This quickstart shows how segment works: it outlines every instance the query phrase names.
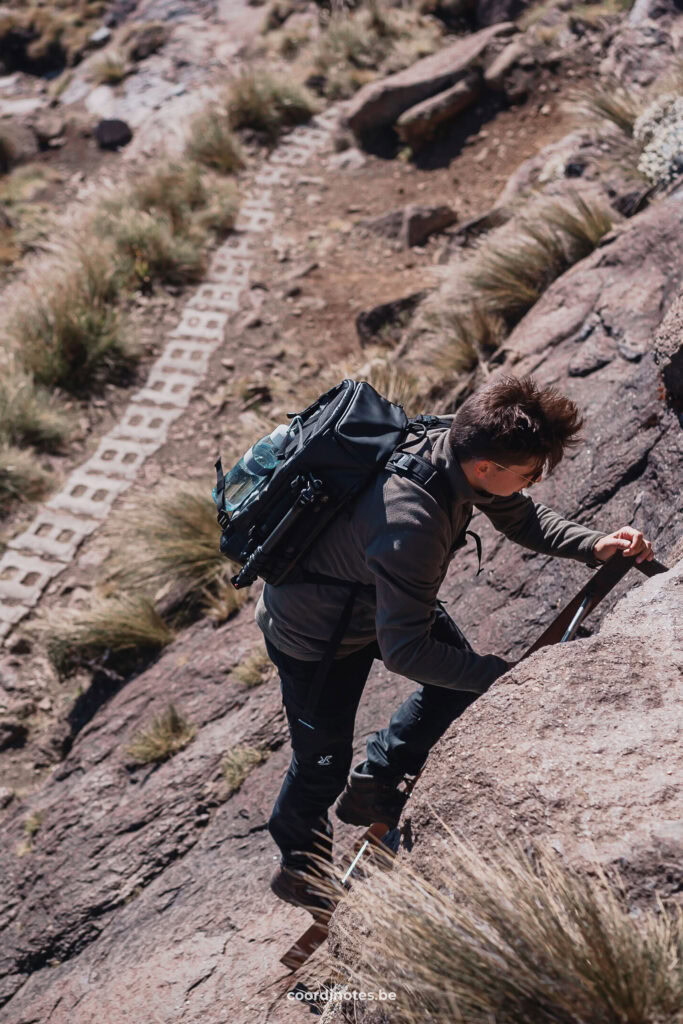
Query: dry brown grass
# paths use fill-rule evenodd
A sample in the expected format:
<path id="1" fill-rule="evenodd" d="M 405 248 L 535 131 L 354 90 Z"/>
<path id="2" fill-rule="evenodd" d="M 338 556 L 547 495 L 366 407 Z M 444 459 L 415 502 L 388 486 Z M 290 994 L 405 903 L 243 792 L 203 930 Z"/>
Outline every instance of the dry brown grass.
<path id="1" fill-rule="evenodd" d="M 323 76 L 321 91 L 329 99 L 346 99 L 379 73 L 389 74 L 408 66 L 439 47 L 443 29 L 435 19 L 426 18 L 410 7 L 404 8 L 373 0 L 352 11 L 341 7 L 333 13 L 320 37 L 312 43 L 307 57 L 315 74 Z"/>
<path id="2" fill-rule="evenodd" d="M 149 726 L 136 734 L 126 749 L 127 754 L 139 764 L 160 763 L 167 760 L 186 746 L 196 734 L 196 726 L 190 724 L 186 718 L 178 711 L 173 703 L 169 703 L 164 712 L 152 720 Z"/>
<path id="3" fill-rule="evenodd" d="M 54 395 L 42 388 L 36 386 L 32 378 L 22 370 L 16 367 L 14 360 L 8 359 L 2 366 L 0 382 L 0 444 L 29 445 L 41 450 L 56 452 L 62 448 L 70 430 L 71 420 L 60 408 Z"/>
<path id="4" fill-rule="evenodd" d="M 244 166 L 245 160 L 239 141 L 232 130 L 226 113 L 218 104 L 208 106 L 194 117 L 191 123 L 189 136 L 186 144 L 185 153 L 188 158 L 223 174 L 234 174 Z"/>
<path id="5" fill-rule="evenodd" d="M 318 105 L 314 97 L 304 86 L 288 75 L 271 73 L 264 66 L 244 71 L 231 82 L 226 99 L 226 105 L 230 126 L 235 129 L 248 128 L 261 134 L 272 144 L 289 128 L 308 122 L 318 110 Z"/>
<path id="6" fill-rule="evenodd" d="M 613 225 L 618 215 L 603 204 L 570 191 L 566 196 L 551 199 L 532 198 L 516 217 L 482 238 L 467 257 L 437 271 L 442 283 L 420 306 L 408 330 L 406 342 L 419 361 L 425 384 L 441 389 L 481 367 L 484 373 L 509 332 L 556 278 L 592 251 Z"/>
<path id="7" fill-rule="evenodd" d="M 36 456 L 29 452 L 10 445 L 0 445 L 0 517 L 5 517 L 16 503 L 35 501 L 45 496 L 52 481 L 50 474 L 37 463 Z"/>
<path id="8" fill-rule="evenodd" d="M 403 369 L 391 355 L 374 359 L 361 371 L 355 375 L 356 379 L 363 379 L 369 383 L 382 395 L 390 401 L 403 406 L 408 416 L 416 415 L 424 411 L 422 404 L 422 383 L 417 376 Z"/>
<path id="9" fill-rule="evenodd" d="M 529 310 L 552 282 L 574 264 L 589 254 L 614 224 L 616 216 L 607 206 L 571 193 L 566 198 L 547 200 L 535 205 L 500 234 L 485 238 L 480 244 L 465 272 L 465 281 L 470 296 L 488 316 L 500 317 L 510 328 Z"/>
<path id="10" fill-rule="evenodd" d="M 569 96 L 568 107 L 575 115 L 578 124 L 584 127 L 587 123 L 601 129 L 616 129 L 631 138 L 635 121 L 643 109 L 642 98 L 634 90 L 630 90 L 616 81 L 595 82 L 589 89 L 576 90 Z"/>
<path id="11" fill-rule="evenodd" d="M 24 63 L 28 63 L 34 73 L 56 70 L 65 64 L 73 64 L 80 58 L 88 38 L 97 26 L 106 10 L 106 3 L 101 0 L 56 0 L 50 3 L 24 2 L 8 5 L 0 13 L 0 48 L 16 56 L 21 55 Z"/>
<path id="12" fill-rule="evenodd" d="M 484 312 L 474 301 L 467 310 L 459 310 L 447 303 L 438 303 L 424 311 L 423 324 L 431 329 L 433 339 L 428 348 L 430 366 L 437 371 L 443 382 L 451 382 L 456 378 L 473 370 L 478 366 L 486 366 L 488 361 L 500 346 L 505 336 L 505 325 L 500 317 Z"/>
<path id="13" fill-rule="evenodd" d="M 174 482 L 170 482 L 150 494 L 144 494 L 128 503 L 106 528 L 121 554 L 115 557 L 110 568 L 109 585 L 130 592 L 142 592 L 156 603 L 172 608 L 191 612 L 198 607 L 205 608 L 208 600 L 213 617 L 222 621 L 237 611 L 246 598 L 245 593 L 236 591 L 226 581 L 237 569 L 219 550 L 220 530 L 216 522 L 216 510 L 211 498 L 201 490 Z M 211 597 L 222 606 L 222 617 L 211 606 Z"/>
<path id="14" fill-rule="evenodd" d="M 351 893 L 352 918 L 338 924 L 346 940 L 357 946 L 359 932 L 363 937 L 363 959 L 354 967 L 336 965 L 352 986 L 376 994 L 380 988 L 397 994 L 391 1005 L 391 1024 L 449 1024 L 461 1020 L 473 1024 L 659 1024 L 679 1022 L 683 995 L 683 913 L 679 906 L 631 913 L 621 892 L 610 884 L 597 864 L 589 876 L 566 867 L 551 849 L 534 848 L 531 856 L 521 844 L 487 851 L 485 859 L 469 844 L 453 837 L 443 846 L 429 882 L 407 863 L 391 873 L 375 871 Z"/>
<path id="15" fill-rule="evenodd" d="M 264 647 L 261 646 L 250 654 L 232 671 L 232 675 L 246 688 L 250 689 L 262 684 L 275 671 Z"/>
<path id="16" fill-rule="evenodd" d="M 88 607 L 76 610 L 64 608 L 51 611 L 33 627 L 39 638 L 45 642 L 49 658 L 60 675 L 67 675 L 79 665 L 85 664 L 110 653 L 142 656 L 157 651 L 172 641 L 173 635 L 150 601 L 144 597 L 121 593 L 110 597 L 94 595 Z"/>
<path id="17" fill-rule="evenodd" d="M 60 387 L 75 393 L 83 393 L 105 380 L 119 375 L 136 360 L 136 349 L 126 334 L 116 304 L 120 293 L 121 279 L 111 242 L 83 236 L 66 249 L 60 258 L 47 259 L 35 267 L 31 276 L 19 289 L 9 313 L 6 328 L 10 348 L 20 354 L 24 366 L 37 382 L 48 387 Z"/>
<path id="18" fill-rule="evenodd" d="M 126 189 L 107 196 L 101 202 L 96 223 L 101 232 L 111 238 L 121 279 L 127 287 L 150 289 L 158 282 L 184 284 L 200 280 L 207 267 L 207 243 L 214 237 L 220 239 L 233 227 L 239 204 L 234 184 L 207 172 L 190 160 L 157 163 L 138 179 L 131 181 Z"/>
<path id="19" fill-rule="evenodd" d="M 251 771 L 259 764 L 267 760 L 268 752 L 246 745 L 236 745 L 227 752 L 221 764 L 221 768 L 227 788 L 227 796 L 237 792 Z"/>
<path id="20" fill-rule="evenodd" d="M 112 225 L 112 238 L 116 251 L 117 260 L 126 281 L 131 287 L 149 289 L 159 282 L 182 285 L 197 282 L 204 276 L 208 264 L 203 235 L 193 232 L 174 234 L 171 222 L 158 215 L 129 208 L 122 211 L 121 215 Z"/>

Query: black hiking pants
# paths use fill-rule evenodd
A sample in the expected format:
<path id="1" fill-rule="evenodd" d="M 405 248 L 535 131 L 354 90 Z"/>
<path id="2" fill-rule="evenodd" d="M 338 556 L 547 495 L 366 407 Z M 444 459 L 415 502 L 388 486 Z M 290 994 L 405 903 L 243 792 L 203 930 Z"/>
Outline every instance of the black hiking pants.
<path id="1" fill-rule="evenodd" d="M 266 641 L 268 655 L 279 670 L 283 702 L 288 721 L 292 748 L 291 762 L 269 819 L 268 828 L 282 855 L 282 864 L 305 867 L 308 852 L 323 855 L 330 847 L 333 828 L 327 812 L 345 786 L 352 760 L 353 734 L 357 708 L 374 659 L 382 659 L 376 641 L 356 653 L 333 662 L 320 696 L 312 730 L 297 720 L 303 714 L 309 687 L 319 664 L 292 658 Z M 372 734 L 367 741 L 367 764 L 372 774 L 393 783 L 406 774 L 418 774 L 430 750 L 455 719 L 476 700 L 478 694 L 432 685 L 420 685 L 394 713 L 387 727 Z M 440 604 L 430 633 L 436 640 L 471 650 L 471 644 Z"/>

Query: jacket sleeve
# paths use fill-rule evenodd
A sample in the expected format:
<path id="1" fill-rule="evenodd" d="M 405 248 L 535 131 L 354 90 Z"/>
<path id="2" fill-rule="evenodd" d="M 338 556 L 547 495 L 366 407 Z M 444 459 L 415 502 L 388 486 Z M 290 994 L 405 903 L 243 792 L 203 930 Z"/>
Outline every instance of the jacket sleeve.
<path id="1" fill-rule="evenodd" d="M 437 595 L 449 563 L 446 534 L 422 508 L 412 504 L 407 521 L 386 522 L 371 533 L 366 548 L 366 563 L 376 579 L 376 633 L 384 664 L 392 671 L 418 682 L 442 686 L 451 689 L 482 693 L 510 667 L 506 661 L 493 655 L 479 655 L 433 639 L 429 634 L 435 617 Z"/>
<path id="2" fill-rule="evenodd" d="M 570 558 L 598 568 L 602 563 L 592 555 L 593 545 L 606 534 L 563 518 L 553 510 L 534 500 L 524 491 L 506 497 L 496 498 L 493 502 L 476 505 L 490 519 L 496 529 L 515 542 L 533 551 L 558 557 Z"/>

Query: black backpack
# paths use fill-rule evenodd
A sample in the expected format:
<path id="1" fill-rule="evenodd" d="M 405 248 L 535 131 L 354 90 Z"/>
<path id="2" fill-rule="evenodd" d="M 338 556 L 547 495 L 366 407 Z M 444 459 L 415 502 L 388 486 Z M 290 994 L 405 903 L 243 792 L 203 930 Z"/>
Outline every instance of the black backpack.
<path id="1" fill-rule="evenodd" d="M 425 435 L 427 428 L 444 423 L 436 416 L 420 416 L 409 420 L 402 407 L 386 400 L 367 382 L 346 380 L 320 397 L 299 414 L 290 414 L 290 433 L 278 463 L 256 493 L 230 516 L 223 505 L 224 479 L 220 458 L 216 464 L 218 521 L 222 529 L 220 551 L 243 568 L 231 579 L 236 590 L 249 586 L 259 577 L 274 586 L 284 583 L 320 581 L 319 574 L 309 574 L 298 564 L 331 520 L 383 469 L 409 476 L 446 506 L 448 486 L 428 460 L 400 451 L 411 434 Z"/>

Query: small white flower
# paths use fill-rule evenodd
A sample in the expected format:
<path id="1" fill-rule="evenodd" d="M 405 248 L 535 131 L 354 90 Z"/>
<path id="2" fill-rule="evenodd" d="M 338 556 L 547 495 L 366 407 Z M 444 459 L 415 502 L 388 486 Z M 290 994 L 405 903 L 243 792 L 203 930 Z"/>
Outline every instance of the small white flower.
<path id="1" fill-rule="evenodd" d="M 638 169 L 654 184 L 665 184 L 670 181 L 683 170 L 683 97 L 672 94 L 665 94 L 649 105 L 636 121 L 634 127 L 634 139 L 642 148 Z"/>

